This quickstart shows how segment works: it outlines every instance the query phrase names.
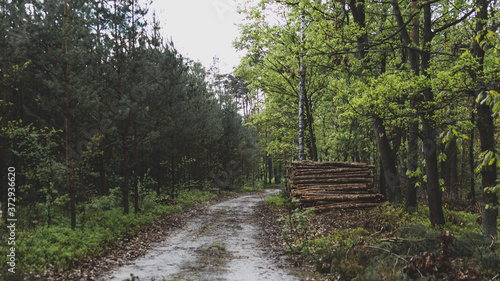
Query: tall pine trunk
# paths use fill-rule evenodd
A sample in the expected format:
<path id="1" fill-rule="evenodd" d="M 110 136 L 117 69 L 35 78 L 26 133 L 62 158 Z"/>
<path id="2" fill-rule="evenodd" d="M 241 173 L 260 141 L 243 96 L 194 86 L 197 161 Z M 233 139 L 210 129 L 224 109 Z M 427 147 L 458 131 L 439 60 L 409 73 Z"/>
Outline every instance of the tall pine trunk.
<path id="1" fill-rule="evenodd" d="M 106 146 L 105 143 L 104 132 L 103 128 L 105 119 L 104 118 L 104 110 L 105 106 L 104 101 L 104 91 L 99 89 L 98 93 L 99 100 L 99 112 L 98 116 L 99 136 L 100 137 L 99 144 L 99 150 L 103 152 L 97 156 L 97 169 L 99 173 L 98 183 L 101 196 L 107 195 L 109 191 L 107 186 L 106 177 L 106 164 L 105 159 L 106 159 L 104 150 Z M 101 38 L 101 24 L 99 21 L 96 28 L 98 44 L 99 51 L 103 46 Z M 98 69 L 101 69 L 103 64 L 101 59 L 99 59 L 98 63 Z M 102 2 L 100 2 L 98 7 L 102 10 Z M 102 70 L 98 73 L 103 76 Z"/>
<path id="2" fill-rule="evenodd" d="M 70 197 L 70 209 L 71 225 L 72 229 L 76 229 L 76 211 L 74 177 L 74 165 L 72 157 L 73 149 L 72 123 L 73 117 L 73 110 L 70 99 L 70 75 L 69 71 L 70 67 L 68 62 L 67 51 L 67 39 L 68 17 L 68 5 L 67 0 L 64 1 L 63 26 L 62 39 L 63 41 L 61 50 L 63 61 L 64 92 L 65 102 L 65 126 L 66 148 L 66 183 Z"/>
<path id="3" fill-rule="evenodd" d="M 134 117 L 134 171 L 134 178 L 133 182 L 134 194 L 134 213 L 136 214 L 140 212 L 139 199 L 139 178 L 138 151 L 138 147 L 137 124 Z"/>

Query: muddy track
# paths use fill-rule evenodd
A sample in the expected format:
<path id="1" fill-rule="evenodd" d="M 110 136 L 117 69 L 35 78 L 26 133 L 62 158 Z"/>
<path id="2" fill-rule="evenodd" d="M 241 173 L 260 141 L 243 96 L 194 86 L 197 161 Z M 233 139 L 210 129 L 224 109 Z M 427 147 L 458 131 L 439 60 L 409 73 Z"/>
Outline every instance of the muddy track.
<path id="1" fill-rule="evenodd" d="M 266 250 L 261 240 L 266 238 L 262 233 L 259 225 L 260 219 L 256 211 L 258 204 L 276 191 L 269 191 L 264 194 L 248 195 L 228 200 L 209 207 L 208 212 L 192 219 L 183 227 L 175 231 L 163 241 L 155 244 L 144 256 L 128 263 L 114 271 L 103 276 L 97 280 L 138 280 L 142 281 L 191 280 L 241 280 L 245 281 L 266 280 L 298 280 L 298 278 L 290 274 L 284 269 L 279 267 L 275 259 L 266 254 Z"/>

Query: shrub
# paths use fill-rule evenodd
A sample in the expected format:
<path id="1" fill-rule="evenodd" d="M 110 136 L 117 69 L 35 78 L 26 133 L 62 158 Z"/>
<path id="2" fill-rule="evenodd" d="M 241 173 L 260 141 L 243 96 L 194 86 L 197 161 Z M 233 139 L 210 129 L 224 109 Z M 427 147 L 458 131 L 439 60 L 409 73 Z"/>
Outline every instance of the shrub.
<path id="1" fill-rule="evenodd" d="M 280 195 L 275 195 L 277 196 L 273 196 L 266 198 L 265 203 L 269 206 L 275 207 L 278 208 L 282 208 L 286 206 L 289 202 L 289 199 L 285 198 L 284 197 Z"/>
<path id="2" fill-rule="evenodd" d="M 197 202 L 208 200 L 217 197 L 214 193 L 198 190 L 182 191 L 175 205 L 166 205 L 157 203 L 157 199 L 154 193 L 147 194 L 143 201 L 143 212 L 136 214 L 124 214 L 119 206 L 120 198 L 119 189 L 112 189 L 110 195 L 96 198 L 84 206 L 85 212 L 79 215 L 78 219 L 80 223 L 75 230 L 71 229 L 67 220 L 62 222 L 58 225 L 48 227 L 42 224 L 30 229 L 18 229 L 16 235 L 16 269 L 26 272 L 39 273 L 51 267 L 64 270 L 70 268 L 89 255 L 95 255 L 103 252 L 119 238 L 135 236 L 142 226 L 153 224 L 156 219 L 173 213 L 182 211 L 183 207 L 195 204 Z M 7 235 L 3 232 L 5 228 L 0 231 L 0 243 L 7 246 Z M 7 255 L 1 255 L 0 263 L 7 264 Z M 14 274 L 8 277 L 14 278 Z M 19 269 L 18 265 L 24 268 Z M 1 274 L 0 280 L 3 280 Z"/>

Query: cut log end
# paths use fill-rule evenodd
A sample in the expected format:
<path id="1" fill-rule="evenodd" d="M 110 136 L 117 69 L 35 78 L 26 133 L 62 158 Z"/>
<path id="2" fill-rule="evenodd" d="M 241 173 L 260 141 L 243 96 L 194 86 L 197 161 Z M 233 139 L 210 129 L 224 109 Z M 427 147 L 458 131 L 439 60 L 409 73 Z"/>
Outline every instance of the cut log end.
<path id="1" fill-rule="evenodd" d="M 291 197 L 297 198 L 305 208 L 313 208 L 317 211 L 324 211 L 342 209 L 363 209 L 379 206 L 384 199 L 382 195 L 373 191 L 373 177 L 371 171 L 375 166 L 364 163 L 350 162 L 325 162 L 297 161 L 292 163 L 287 168 L 287 178 L 286 189 L 289 193 Z"/>

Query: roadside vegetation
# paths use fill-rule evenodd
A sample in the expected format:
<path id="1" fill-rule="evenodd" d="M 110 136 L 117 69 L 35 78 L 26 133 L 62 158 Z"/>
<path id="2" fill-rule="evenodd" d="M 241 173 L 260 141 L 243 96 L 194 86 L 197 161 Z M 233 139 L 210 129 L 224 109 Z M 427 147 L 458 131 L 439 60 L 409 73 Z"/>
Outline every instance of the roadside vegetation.
<path id="1" fill-rule="evenodd" d="M 485 238 L 481 235 L 481 214 L 470 210 L 464 211 L 445 208 L 446 224 L 434 227 L 430 224 L 428 207 L 422 206 L 407 212 L 404 207 L 387 203 L 375 209 L 363 210 L 342 210 L 323 213 L 316 213 L 311 210 L 301 210 L 296 202 L 291 201 L 283 194 L 266 199 L 266 208 L 270 209 L 277 219 L 276 223 L 280 226 L 282 244 L 295 262 L 308 271 L 306 275 L 313 275 L 316 280 L 500 280 L 500 243 L 496 240 Z"/>
<path id="2" fill-rule="evenodd" d="M 82 210 L 78 218 L 77 228 L 73 231 L 68 222 L 69 218 L 65 213 L 64 206 L 53 207 L 50 225 L 47 225 L 47 218 L 43 216 L 47 208 L 46 204 L 40 204 L 33 208 L 19 208 L 18 217 L 28 217 L 27 212 L 33 212 L 39 215 L 39 221 L 27 221 L 19 220 L 19 228 L 16 233 L 16 266 L 16 275 L 9 273 L 7 278 L 6 272 L 1 272 L 0 280 L 22 280 L 28 277 L 44 279 L 48 271 L 53 272 L 69 271 L 77 266 L 85 259 L 91 257 L 102 257 L 110 253 L 119 242 L 133 240 L 138 234 L 154 226 L 163 218 L 186 211 L 190 207 L 195 207 L 203 202 L 235 195 L 239 193 L 262 191 L 261 187 L 242 186 L 231 191 L 214 189 L 210 190 L 183 190 L 174 200 L 167 196 L 159 196 L 142 188 L 141 212 L 134 214 L 126 214 L 122 212 L 119 189 L 111 189 L 110 195 L 99 197 L 82 206 Z M 3 221 L 0 224 L 0 243 L 7 246 L 7 229 Z M 0 261 L 3 265 L 9 261 L 6 255 L 1 255 Z M 7 267 L 2 267 L 4 271 Z"/>

